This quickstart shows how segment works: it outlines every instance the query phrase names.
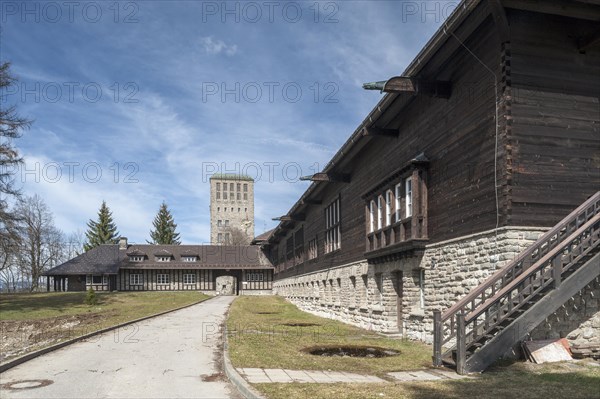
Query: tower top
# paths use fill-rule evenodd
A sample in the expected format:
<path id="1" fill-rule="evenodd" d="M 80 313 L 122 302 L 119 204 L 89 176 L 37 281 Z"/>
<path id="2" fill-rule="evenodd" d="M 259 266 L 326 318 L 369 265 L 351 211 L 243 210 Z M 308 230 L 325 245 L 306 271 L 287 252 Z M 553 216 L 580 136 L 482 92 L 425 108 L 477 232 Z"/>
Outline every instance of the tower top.
<path id="1" fill-rule="evenodd" d="M 230 180 L 249 181 L 254 182 L 254 179 L 251 177 L 246 175 L 236 174 L 216 173 L 218 174 L 213 174 L 210 178 L 210 180 Z"/>

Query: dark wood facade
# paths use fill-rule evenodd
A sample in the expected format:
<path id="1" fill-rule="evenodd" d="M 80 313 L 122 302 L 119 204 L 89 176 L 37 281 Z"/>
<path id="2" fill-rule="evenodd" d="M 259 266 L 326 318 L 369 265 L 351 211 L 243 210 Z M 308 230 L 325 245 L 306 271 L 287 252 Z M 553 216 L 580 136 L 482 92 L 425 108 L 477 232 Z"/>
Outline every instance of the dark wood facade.
<path id="1" fill-rule="evenodd" d="M 595 33 L 600 7 L 585 5 L 576 1 L 564 1 L 562 6 L 539 12 L 524 10 L 527 2 L 471 1 L 447 21 L 445 31 L 438 32 L 404 74 L 426 80 L 450 82 L 452 94 L 447 98 L 412 92 L 388 94 L 357 129 L 272 234 L 265 248 L 275 268 L 277 279 L 368 259 L 374 262 L 384 258 L 412 255 L 423 249 L 424 245 L 504 226 L 552 226 L 600 187 L 600 115 L 598 99 L 600 91 L 600 50 L 597 45 L 581 50 L 577 43 Z M 388 189 L 396 199 L 395 186 L 412 177 L 412 216 L 406 217 L 406 201 L 402 198 L 399 204 L 405 216 L 371 232 L 369 204 L 382 196 L 385 204 Z M 328 253 L 326 208 L 339 197 L 341 248 Z M 367 134 L 369 127 L 398 134 Z M 418 165 L 419 155 L 428 161 Z M 400 197 L 407 194 L 400 188 Z"/>

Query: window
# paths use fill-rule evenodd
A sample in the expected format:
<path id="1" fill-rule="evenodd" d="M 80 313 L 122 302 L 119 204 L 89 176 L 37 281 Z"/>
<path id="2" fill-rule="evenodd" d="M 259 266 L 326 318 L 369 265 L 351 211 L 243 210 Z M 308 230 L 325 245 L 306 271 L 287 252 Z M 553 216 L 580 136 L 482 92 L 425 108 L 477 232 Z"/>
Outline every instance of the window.
<path id="1" fill-rule="evenodd" d="M 220 207 L 218 207 L 217 210 L 217 212 L 220 212 Z"/>
<path id="2" fill-rule="evenodd" d="M 223 235 L 222 233 L 218 233 L 217 243 L 218 241 L 218 243 L 222 243 L 223 239 Z"/>
<path id="3" fill-rule="evenodd" d="M 142 274 L 131 274 L 129 275 L 130 285 L 142 285 L 143 281 Z"/>
<path id="4" fill-rule="evenodd" d="M 183 283 L 187 285 L 196 283 L 196 275 L 194 274 L 184 274 L 183 277 Z"/>
<path id="5" fill-rule="evenodd" d="M 395 206 L 396 222 L 400 221 L 401 219 L 401 190 L 402 184 L 400 183 L 395 186 Z"/>
<path id="6" fill-rule="evenodd" d="M 236 187 L 238 192 L 242 191 L 241 190 L 241 184 L 239 183 L 237 183 L 237 187 Z"/>
<path id="7" fill-rule="evenodd" d="M 225 241 L 228 245 L 230 242 L 230 233 L 225 233 Z"/>
<path id="8" fill-rule="evenodd" d="M 392 200 L 393 194 L 391 190 L 386 191 L 386 206 L 385 217 L 386 215 L 385 221 L 385 225 L 387 226 L 391 225 L 392 221 Z"/>
<path id="9" fill-rule="evenodd" d="M 166 285 L 164 284 L 169 284 L 169 274 L 157 274 L 157 284 Z"/>
<path id="10" fill-rule="evenodd" d="M 217 225 L 218 227 L 222 226 L 222 220 L 217 220 Z"/>
<path id="11" fill-rule="evenodd" d="M 247 281 L 251 282 L 252 281 L 264 281 L 264 274 L 262 273 L 247 273 L 246 278 L 247 276 Z"/>
<path id="12" fill-rule="evenodd" d="M 308 244 L 308 253 L 307 255 L 309 260 L 311 259 L 315 259 L 318 255 L 317 238 L 316 236 L 315 239 L 309 241 Z"/>
<path id="13" fill-rule="evenodd" d="M 243 191 L 246 192 L 248 191 L 248 184 L 244 184 L 243 187 Z"/>
<path id="14" fill-rule="evenodd" d="M 230 183 L 230 191 L 234 191 L 234 183 Z"/>
<path id="15" fill-rule="evenodd" d="M 171 258 L 170 256 L 157 256 L 156 259 L 157 262 L 170 262 Z"/>
<path id="16" fill-rule="evenodd" d="M 328 253 L 340 249 L 341 238 L 340 221 L 340 199 L 338 198 L 331 203 L 325 210 L 326 232 L 325 252 Z"/>
<path id="17" fill-rule="evenodd" d="M 406 217 L 411 217 L 412 215 L 412 182 L 411 177 L 408 177 L 405 181 L 405 188 L 406 202 L 405 200 L 406 206 Z"/>
<path id="18" fill-rule="evenodd" d="M 229 226 L 229 220 L 225 220 L 224 224 L 226 227 Z"/>
<path id="19" fill-rule="evenodd" d="M 375 231 L 376 220 L 375 219 L 375 208 L 376 206 L 375 201 L 371 200 L 370 203 L 369 207 L 370 221 L 369 219 L 370 224 L 370 228 L 369 232 L 371 232 L 371 233 Z"/>
<path id="20" fill-rule="evenodd" d="M 219 191 L 220 191 L 221 187 L 221 184 L 220 183 L 216 183 L 216 190 Z"/>
<path id="21" fill-rule="evenodd" d="M 86 283 L 89 284 L 106 284 L 107 282 L 107 276 L 99 275 L 88 275 L 86 278 Z"/>
<path id="22" fill-rule="evenodd" d="M 232 199 L 232 202 L 235 198 L 233 190 L 231 193 L 230 191 L 230 195 L 229 197 L 231 201 Z"/>
<path id="23" fill-rule="evenodd" d="M 182 262 L 195 262 L 197 259 L 197 257 L 195 256 L 182 256 L 181 258 Z"/>
<path id="24" fill-rule="evenodd" d="M 239 192 L 235 193 L 237 194 L 236 197 L 237 200 L 241 200 L 241 193 Z"/>
<path id="25" fill-rule="evenodd" d="M 244 193 L 244 200 L 247 200 L 248 198 L 248 197 L 247 193 Z"/>
<path id="26" fill-rule="evenodd" d="M 378 202 L 377 207 L 377 229 L 381 229 L 383 226 L 383 211 L 384 213 L 383 204 L 383 199 L 380 195 L 377 199 Z"/>
<path id="27" fill-rule="evenodd" d="M 144 260 L 144 256 L 138 255 L 134 255 L 136 256 L 129 256 L 129 260 L 132 262 L 142 262 Z"/>
<path id="28" fill-rule="evenodd" d="M 227 193 L 225 190 L 223 193 L 223 199 L 227 199 Z"/>
<path id="29" fill-rule="evenodd" d="M 220 199 L 220 193 L 218 190 L 216 193 L 216 199 Z"/>

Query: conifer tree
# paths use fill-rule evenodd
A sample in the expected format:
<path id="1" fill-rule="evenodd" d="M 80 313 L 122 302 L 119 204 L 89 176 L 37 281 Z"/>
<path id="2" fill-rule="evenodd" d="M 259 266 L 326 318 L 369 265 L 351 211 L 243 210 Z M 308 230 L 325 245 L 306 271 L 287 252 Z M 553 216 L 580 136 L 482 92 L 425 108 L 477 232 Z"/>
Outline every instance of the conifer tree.
<path id="1" fill-rule="evenodd" d="M 163 201 L 153 222 L 154 229 L 150 231 L 151 241 L 147 242 L 151 244 L 174 245 L 180 245 L 179 235 L 176 231 L 177 224 L 175 224 L 174 219 L 165 202 Z"/>
<path id="2" fill-rule="evenodd" d="M 98 212 L 98 220 L 94 221 L 90 219 L 87 224 L 88 228 L 85 234 L 87 239 L 84 245 L 84 250 L 87 251 L 97 246 L 104 244 L 113 244 L 117 242 L 118 233 L 116 225 L 113 220 L 112 213 L 104 200 Z"/>

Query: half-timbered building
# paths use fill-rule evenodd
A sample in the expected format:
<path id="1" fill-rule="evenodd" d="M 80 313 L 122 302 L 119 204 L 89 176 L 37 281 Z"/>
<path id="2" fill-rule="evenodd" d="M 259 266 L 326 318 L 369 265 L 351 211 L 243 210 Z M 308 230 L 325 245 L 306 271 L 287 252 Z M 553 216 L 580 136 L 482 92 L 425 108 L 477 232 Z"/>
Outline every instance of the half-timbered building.
<path id="1" fill-rule="evenodd" d="M 600 6 L 587 1 L 467 0 L 460 5 L 399 77 L 364 85 L 386 93 L 321 172 L 304 178 L 312 183 L 281 220 L 276 229 L 258 242 L 275 267 L 274 291 L 308 311 L 371 329 L 435 343 L 437 364 L 442 360 L 442 347 L 450 347 L 461 371 L 480 369 L 522 337 L 567 337 L 576 343 L 600 338 L 599 286 L 600 178 L 600 30 Z"/>
<path id="2" fill-rule="evenodd" d="M 127 239 L 123 237 L 118 244 L 107 244 L 96 247 L 46 272 L 48 279 L 48 290 L 61 291 L 82 291 L 91 288 L 97 291 L 146 291 L 195 290 L 218 295 L 258 295 L 271 293 L 273 276 L 272 267 L 256 246 L 196 245 L 149 245 L 128 244 Z"/>

